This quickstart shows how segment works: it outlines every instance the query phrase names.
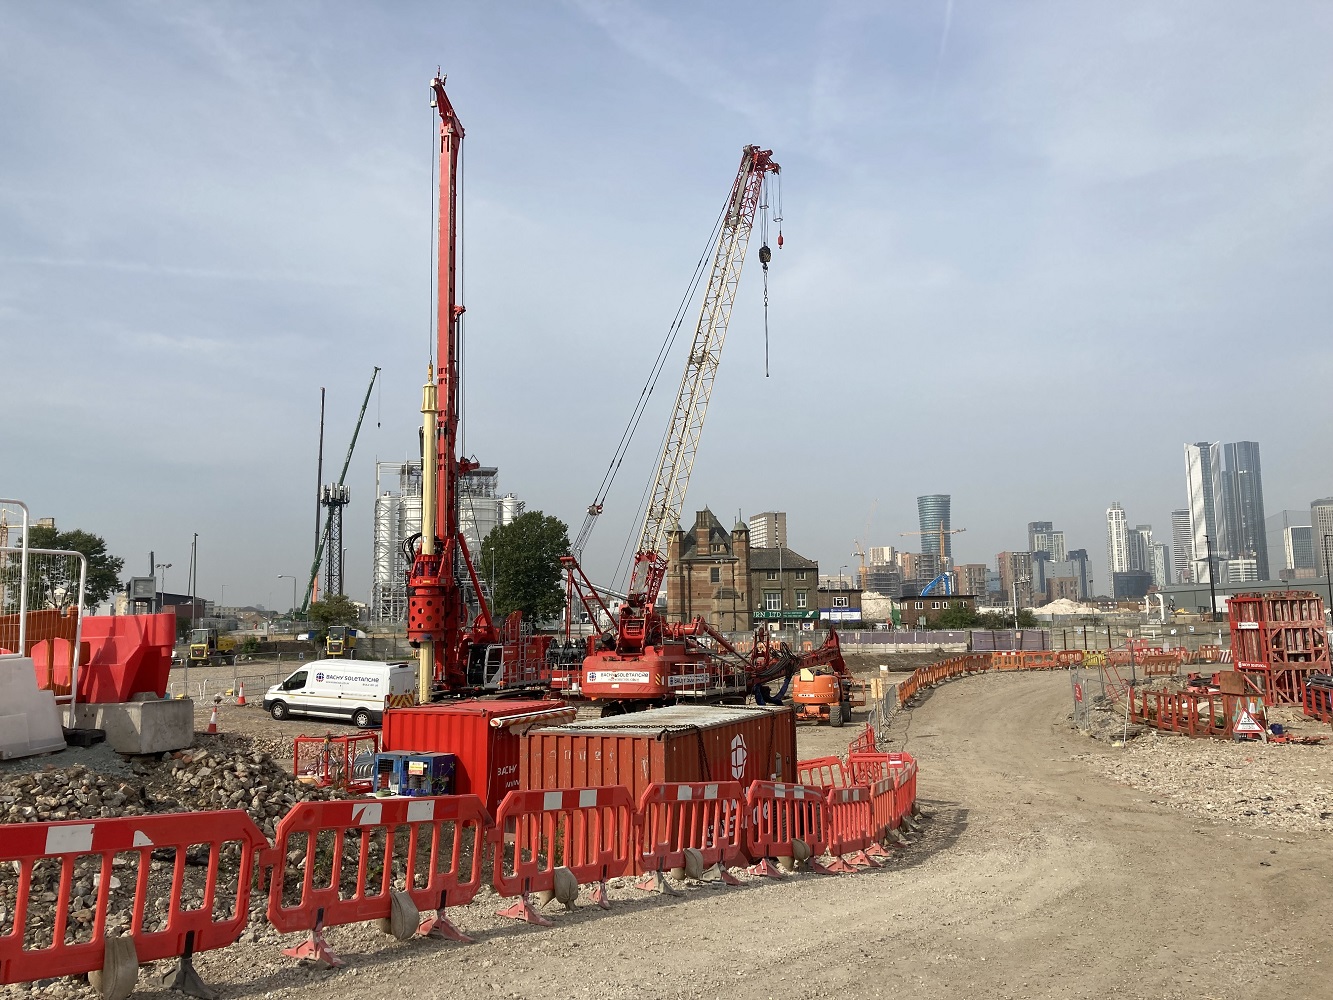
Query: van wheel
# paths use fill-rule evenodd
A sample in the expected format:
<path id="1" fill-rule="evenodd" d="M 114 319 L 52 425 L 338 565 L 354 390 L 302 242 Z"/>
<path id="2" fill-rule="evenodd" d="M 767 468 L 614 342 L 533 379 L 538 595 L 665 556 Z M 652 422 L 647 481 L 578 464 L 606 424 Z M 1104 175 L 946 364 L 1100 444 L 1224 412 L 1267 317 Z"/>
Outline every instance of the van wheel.
<path id="1" fill-rule="evenodd" d="M 290 714 L 288 706 L 283 701 L 276 701 L 271 705 L 270 714 L 273 719 L 277 721 L 283 721 L 289 718 Z"/>
<path id="2" fill-rule="evenodd" d="M 373 720 L 369 710 L 363 708 L 357 710 L 353 715 L 352 720 L 355 726 L 360 729 L 370 729 L 373 725 Z"/>

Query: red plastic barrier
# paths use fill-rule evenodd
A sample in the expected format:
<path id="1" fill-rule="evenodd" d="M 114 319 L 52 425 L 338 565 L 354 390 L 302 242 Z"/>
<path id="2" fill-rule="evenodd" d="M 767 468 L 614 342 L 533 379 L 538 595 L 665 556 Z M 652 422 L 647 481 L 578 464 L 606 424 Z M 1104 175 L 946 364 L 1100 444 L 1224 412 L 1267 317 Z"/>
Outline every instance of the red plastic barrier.
<path id="1" fill-rule="evenodd" d="M 545 926 L 551 923 L 533 909 L 529 894 L 556 889 L 556 868 L 568 868 L 579 884 L 596 883 L 592 899 L 603 909 L 609 908 L 605 881 L 625 874 L 631 869 L 637 814 L 629 791 L 623 785 L 559 790 L 521 790 L 508 792 L 498 811 L 492 838 L 493 884 L 498 894 L 518 900 L 497 914 Z"/>
<path id="2" fill-rule="evenodd" d="M 700 853 L 704 868 L 716 867 L 717 877 L 728 884 L 738 884 L 726 869 L 737 863 L 743 853 L 745 789 L 737 782 L 717 783 L 653 783 L 646 788 L 639 802 L 634 868 L 638 874 L 651 873 L 651 878 L 640 884 L 642 888 L 656 888 L 663 872 L 686 868 L 685 850 L 692 848 Z"/>
<path id="3" fill-rule="evenodd" d="M 267 842 L 245 811 L 231 810 L 208 813 L 172 814 L 5 826 L 0 842 L 0 863 L 13 863 L 17 870 L 17 889 L 8 933 L 0 936 L 0 983 L 8 984 L 103 970 L 107 961 L 108 925 L 111 913 L 128 913 L 131 925 L 124 935 L 132 939 L 137 963 L 182 957 L 180 976 L 195 976 L 188 957 L 196 952 L 224 947 L 235 942 L 247 925 L 254 859 Z M 93 876 L 97 885 L 90 921 L 70 917 L 76 880 Z M 59 881 L 54 902 L 41 900 L 46 889 L 33 885 L 34 869 L 59 865 Z M 25 934 L 36 910 L 53 911 L 54 921 L 35 944 L 25 944 Z M 155 867 L 163 874 L 170 867 L 171 891 L 149 883 Z M 203 895 L 199 907 L 186 907 L 183 896 Z M 166 901 L 165 919 L 152 911 L 150 904 Z M 115 894 L 116 883 L 131 888 L 124 897 Z M 118 855 L 131 864 L 112 867 Z M 171 861 L 162 860 L 164 851 L 172 851 Z M 225 851 L 228 870 L 220 870 Z"/>
<path id="4" fill-rule="evenodd" d="M 365 753 L 379 753 L 380 745 L 378 732 L 338 736 L 298 736 L 294 738 L 293 755 L 293 775 L 298 778 L 313 779 L 318 787 L 335 787 L 349 791 L 362 793 L 371 791 L 374 783 L 370 778 L 358 779 L 353 776 L 353 766 L 357 757 Z"/>
<path id="5" fill-rule="evenodd" d="M 81 659 L 78 700 L 82 702 L 126 702 L 136 693 L 152 693 L 160 698 L 166 694 L 177 622 L 174 611 L 151 615 L 85 616 L 82 626 L 82 642 L 88 647 L 88 656 Z"/>
<path id="6" fill-rule="evenodd" d="M 829 829 L 827 848 L 833 860 L 826 865 L 828 871 L 839 873 L 853 873 L 864 868 L 877 866 L 867 851 L 873 847 L 878 855 L 888 857 L 877 842 L 872 809 L 871 789 L 864 784 L 844 788 L 826 789 L 825 794 L 828 807 Z"/>
<path id="7" fill-rule="evenodd" d="M 315 958 L 334 966 L 343 964 L 324 942 L 323 927 L 393 917 L 394 877 L 403 871 L 402 889 L 419 911 L 435 913 L 417 928 L 423 934 L 467 941 L 445 917 L 445 908 L 470 903 L 480 886 L 486 831 L 491 822 L 478 796 L 464 795 L 309 802 L 294 806 L 277 826 L 274 848 L 263 859 L 272 868 L 267 915 L 270 923 L 280 932 L 310 931 L 311 940 L 284 953 L 297 958 Z M 288 882 L 288 854 L 294 850 L 306 853 L 297 881 Z M 285 899 L 289 887 L 299 889 L 295 901 Z"/>
<path id="8" fill-rule="evenodd" d="M 849 755 L 857 753 L 873 753 L 876 749 L 876 739 L 873 727 L 867 722 L 863 731 L 849 744 L 848 751 Z"/>
<path id="9" fill-rule="evenodd" d="M 781 878 L 781 873 L 769 860 L 777 858 L 792 858 L 794 854 L 793 840 L 803 840 L 810 848 L 812 862 L 824 853 L 828 845 L 829 828 L 828 807 L 823 788 L 806 785 L 756 781 L 751 784 L 746 794 L 748 824 L 746 830 L 745 853 L 756 864 L 750 868 L 751 873 Z M 824 870 L 816 863 L 812 863 L 813 869 Z"/>
<path id="10" fill-rule="evenodd" d="M 893 777 L 887 776 L 870 783 L 872 820 L 876 840 L 882 842 L 891 832 L 900 826 L 903 816 L 899 803 L 899 791 Z"/>
<path id="11" fill-rule="evenodd" d="M 840 758 L 833 756 L 826 756 L 797 762 L 797 773 L 800 784 L 824 788 L 836 788 L 845 787 L 853 783 L 848 775 Z"/>

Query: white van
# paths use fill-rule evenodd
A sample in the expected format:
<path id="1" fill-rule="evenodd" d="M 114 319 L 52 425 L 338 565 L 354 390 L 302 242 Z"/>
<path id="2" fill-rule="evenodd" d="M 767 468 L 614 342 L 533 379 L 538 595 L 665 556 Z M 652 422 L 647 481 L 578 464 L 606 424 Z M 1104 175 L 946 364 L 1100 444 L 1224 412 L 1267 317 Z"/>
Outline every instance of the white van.
<path id="1" fill-rule="evenodd" d="M 387 663 L 324 658 L 305 665 L 267 690 L 262 707 L 277 721 L 300 715 L 345 719 L 363 729 L 381 725 L 388 696 L 409 696 L 415 693 L 417 685 L 417 666 L 407 662 Z"/>

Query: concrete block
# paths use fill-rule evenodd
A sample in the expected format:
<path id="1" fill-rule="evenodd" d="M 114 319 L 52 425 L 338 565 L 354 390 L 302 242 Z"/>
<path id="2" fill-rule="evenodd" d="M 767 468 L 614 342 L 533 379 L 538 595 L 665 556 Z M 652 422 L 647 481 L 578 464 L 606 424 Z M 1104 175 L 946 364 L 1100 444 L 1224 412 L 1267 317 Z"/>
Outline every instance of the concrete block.
<path id="1" fill-rule="evenodd" d="M 106 731 L 108 743 L 119 753 L 138 754 L 170 752 L 192 746 L 194 737 L 194 703 L 192 699 L 136 701 L 122 703 L 100 703 L 80 704 L 75 707 L 72 728 L 98 728 Z"/>
<path id="2" fill-rule="evenodd" d="M 33 661 L 30 657 L 0 656 L 0 759 L 9 759 L 62 750 L 66 747 L 54 694 L 37 688 Z"/>

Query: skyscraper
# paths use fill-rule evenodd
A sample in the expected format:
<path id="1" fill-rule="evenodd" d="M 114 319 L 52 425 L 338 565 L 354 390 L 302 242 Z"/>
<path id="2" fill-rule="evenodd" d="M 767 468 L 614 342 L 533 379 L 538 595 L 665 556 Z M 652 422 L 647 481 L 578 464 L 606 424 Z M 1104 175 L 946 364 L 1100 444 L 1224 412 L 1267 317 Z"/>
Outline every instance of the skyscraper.
<path id="1" fill-rule="evenodd" d="M 1171 515 L 1172 537 L 1172 558 L 1175 571 L 1175 582 L 1184 583 L 1193 582 L 1191 554 L 1192 548 L 1190 525 L 1190 513 L 1188 509 L 1173 511 Z"/>
<path id="2" fill-rule="evenodd" d="M 1113 502 L 1106 512 L 1107 522 L 1108 572 L 1113 573 L 1129 571 L 1128 541 L 1126 516 L 1120 502 Z"/>
<path id="3" fill-rule="evenodd" d="M 1314 552 L 1314 559 L 1318 575 L 1325 578 L 1333 567 L 1333 496 L 1311 502 L 1312 545 Z"/>
<path id="4" fill-rule="evenodd" d="M 1152 558 L 1151 567 L 1153 582 L 1159 589 L 1168 585 L 1171 581 L 1171 556 L 1170 549 L 1165 543 L 1153 543 L 1151 547 Z"/>
<path id="5" fill-rule="evenodd" d="M 917 497 L 922 555 L 933 559 L 927 559 L 928 568 L 933 565 L 937 574 L 945 569 L 940 557 L 947 559 L 952 557 L 951 537 L 948 533 L 951 526 L 950 519 L 950 495 L 937 494 Z M 941 527 L 945 533 L 943 537 L 943 552 L 941 552 Z"/>
<path id="6" fill-rule="evenodd" d="M 1152 572 L 1153 550 L 1152 529 L 1151 525 L 1138 525 L 1127 531 L 1128 569 L 1132 571 L 1145 572 Z"/>
<path id="7" fill-rule="evenodd" d="M 1065 544 L 1064 532 L 1055 530 L 1051 522 L 1034 521 L 1028 523 L 1029 551 L 1034 552 L 1048 552 L 1052 561 L 1063 561 L 1067 558 Z"/>
<path id="8" fill-rule="evenodd" d="M 787 544 L 787 513 L 770 511 L 753 515 L 748 521 L 751 549 L 760 548 L 785 548 Z"/>
<path id="9" fill-rule="evenodd" d="M 1251 440 L 1224 444 L 1224 469 L 1222 479 L 1223 506 L 1228 553 L 1231 558 L 1254 559 L 1259 580 L 1270 580 L 1261 473 L 1259 445 Z"/>
<path id="10" fill-rule="evenodd" d="M 1214 559 L 1226 559 L 1229 553 L 1222 502 L 1222 476 L 1221 447 L 1218 443 L 1199 442 L 1184 445 L 1191 529 L 1191 562 L 1195 582 L 1207 582 L 1213 577 L 1209 565 L 1209 539 Z"/>

